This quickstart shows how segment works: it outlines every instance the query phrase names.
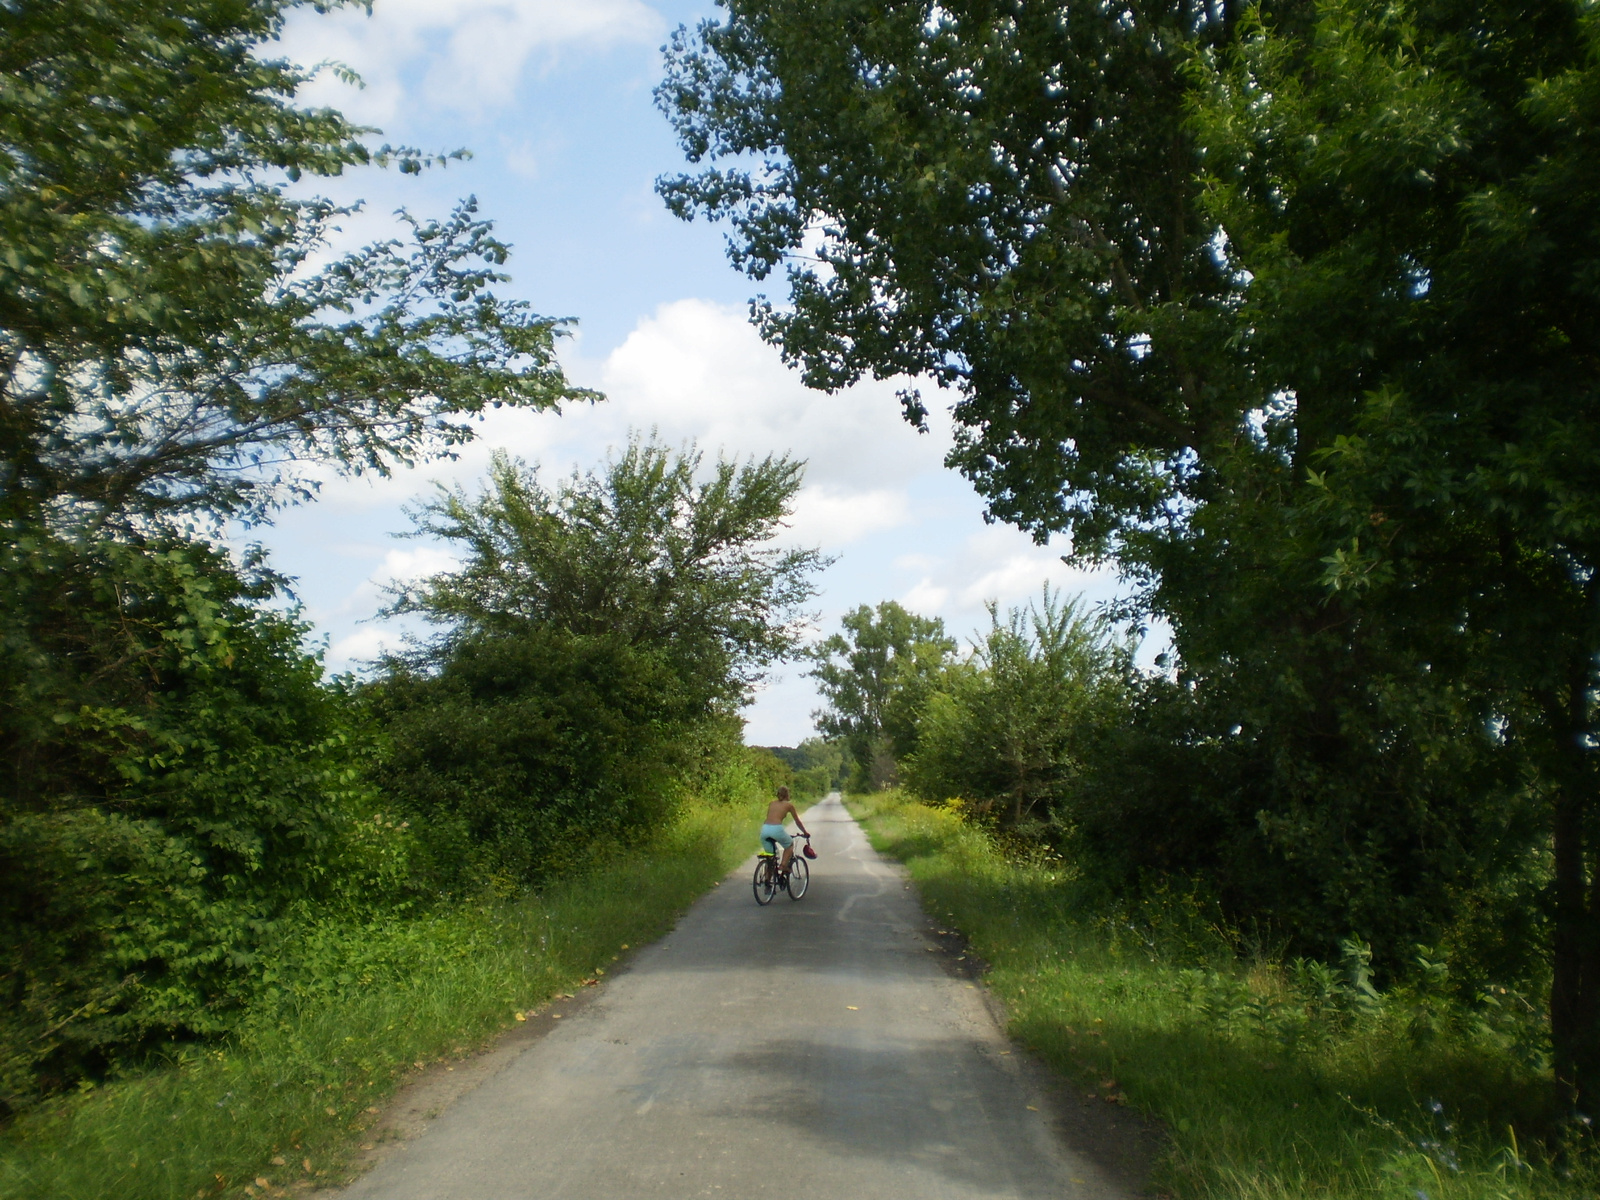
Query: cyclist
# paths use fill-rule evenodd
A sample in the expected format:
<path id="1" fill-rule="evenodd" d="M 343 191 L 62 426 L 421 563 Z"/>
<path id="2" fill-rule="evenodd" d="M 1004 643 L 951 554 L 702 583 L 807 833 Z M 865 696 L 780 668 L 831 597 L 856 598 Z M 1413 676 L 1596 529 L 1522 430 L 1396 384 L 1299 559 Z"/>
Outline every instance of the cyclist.
<path id="1" fill-rule="evenodd" d="M 790 790 L 786 785 L 777 788 L 776 799 L 770 802 L 760 832 L 760 839 L 766 854 L 775 855 L 780 844 L 784 849 L 779 868 L 780 872 L 787 872 L 793 855 L 793 838 L 786 829 L 784 823 L 786 817 L 792 816 L 800 833 L 810 837 L 809 832 L 802 823 L 798 811 L 790 799 Z"/>

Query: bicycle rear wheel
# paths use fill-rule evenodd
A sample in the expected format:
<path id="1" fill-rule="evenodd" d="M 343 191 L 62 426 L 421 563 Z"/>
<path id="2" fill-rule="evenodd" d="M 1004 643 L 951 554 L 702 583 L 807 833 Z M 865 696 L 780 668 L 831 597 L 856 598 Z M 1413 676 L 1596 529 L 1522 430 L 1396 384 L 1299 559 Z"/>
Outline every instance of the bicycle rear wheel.
<path id="1" fill-rule="evenodd" d="M 776 872 L 770 858 L 758 858 L 752 882 L 754 895 L 758 905 L 766 905 L 770 903 L 777 889 Z"/>
<path id="2" fill-rule="evenodd" d="M 800 900 L 807 891 L 809 880 L 809 869 L 806 861 L 801 855 L 797 854 L 792 861 L 788 873 L 788 885 L 787 889 L 791 900 L 796 901 Z"/>

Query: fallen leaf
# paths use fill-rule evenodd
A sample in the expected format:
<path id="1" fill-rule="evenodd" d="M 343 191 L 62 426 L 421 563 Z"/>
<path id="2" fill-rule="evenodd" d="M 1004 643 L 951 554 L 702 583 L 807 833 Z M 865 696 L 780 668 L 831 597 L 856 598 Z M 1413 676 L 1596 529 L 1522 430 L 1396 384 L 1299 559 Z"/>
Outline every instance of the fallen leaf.
<path id="1" fill-rule="evenodd" d="M 330 1116 L 337 1116 L 337 1110 L 332 1105 L 325 1108 L 326 1114 Z"/>
<path id="2" fill-rule="evenodd" d="M 365 1111 L 370 1114 L 376 1114 L 380 1111 L 378 1107 L 374 1106 L 368 1106 Z"/>
<path id="3" fill-rule="evenodd" d="M 257 1187 L 265 1188 L 270 1186 L 270 1181 L 264 1177 L 258 1177 L 253 1181 Z"/>
<path id="4" fill-rule="evenodd" d="M 412 1064 L 415 1069 L 420 1070 L 424 1068 L 425 1064 L 420 1061 L 416 1061 Z"/>
<path id="5" fill-rule="evenodd" d="M 1032 1111 L 1035 1112 L 1039 1111 L 1035 1106 L 1029 1105 L 1025 1107 L 1027 1107 L 1028 1111 Z"/>
<path id="6" fill-rule="evenodd" d="M 364 1151 L 370 1151 L 376 1148 L 374 1143 L 364 1143 L 359 1147 Z"/>
<path id="7" fill-rule="evenodd" d="M 552 1014 L 553 1019 L 561 1019 L 564 1014 L 558 1013 Z"/>
<path id="8" fill-rule="evenodd" d="M 858 1006 L 848 1005 L 847 1004 L 846 1008 L 851 1011 L 859 1011 Z"/>
<path id="9" fill-rule="evenodd" d="M 1097 1095 L 1094 1093 L 1085 1093 L 1085 1100 L 1093 1100 L 1097 1099 Z"/>
<path id="10" fill-rule="evenodd" d="M 1117 1084 L 1115 1080 L 1105 1080 L 1100 1084 L 1100 1088 L 1105 1091 L 1110 1091 L 1116 1088 Z"/>
<path id="11" fill-rule="evenodd" d="M 282 1155 L 275 1155 L 269 1160 L 272 1165 L 281 1166 L 286 1165 L 286 1158 Z"/>
<path id="12" fill-rule="evenodd" d="M 518 1011 L 513 1014 L 515 1020 L 519 1022 L 525 1022 L 526 1018 L 525 1013 Z"/>
<path id="13" fill-rule="evenodd" d="M 309 1158 L 305 1158 L 302 1163 L 302 1167 L 307 1173 L 311 1173 L 313 1169 L 312 1162 Z"/>
<path id="14" fill-rule="evenodd" d="M 628 944 L 622 944 L 621 949 L 626 950 L 630 948 Z"/>
<path id="15" fill-rule="evenodd" d="M 596 967 L 595 970 L 595 974 L 598 976 L 606 974 L 605 969 Z"/>

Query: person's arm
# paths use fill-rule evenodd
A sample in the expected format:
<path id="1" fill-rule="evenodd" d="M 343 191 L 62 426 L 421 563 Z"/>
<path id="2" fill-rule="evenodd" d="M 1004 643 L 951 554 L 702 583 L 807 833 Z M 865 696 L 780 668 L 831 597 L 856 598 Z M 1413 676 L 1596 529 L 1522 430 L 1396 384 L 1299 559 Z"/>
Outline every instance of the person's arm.
<path id="1" fill-rule="evenodd" d="M 790 810 L 793 815 L 797 827 L 802 834 L 809 836 L 809 832 L 802 823 L 797 807 L 791 801 L 789 805 Z"/>

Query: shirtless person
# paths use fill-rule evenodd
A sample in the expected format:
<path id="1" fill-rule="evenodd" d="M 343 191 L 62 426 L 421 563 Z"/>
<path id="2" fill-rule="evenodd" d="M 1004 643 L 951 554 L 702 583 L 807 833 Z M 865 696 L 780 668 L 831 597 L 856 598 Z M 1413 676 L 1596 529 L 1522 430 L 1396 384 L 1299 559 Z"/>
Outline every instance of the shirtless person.
<path id="1" fill-rule="evenodd" d="M 777 790 L 777 798 L 769 804 L 760 833 L 760 839 L 767 852 L 775 855 L 779 844 L 784 850 L 779 869 L 783 872 L 787 871 L 793 856 L 793 838 L 784 827 L 785 817 L 793 816 L 797 827 L 801 833 L 809 837 L 809 833 L 801 821 L 798 811 L 790 799 L 790 788 L 781 785 Z"/>

